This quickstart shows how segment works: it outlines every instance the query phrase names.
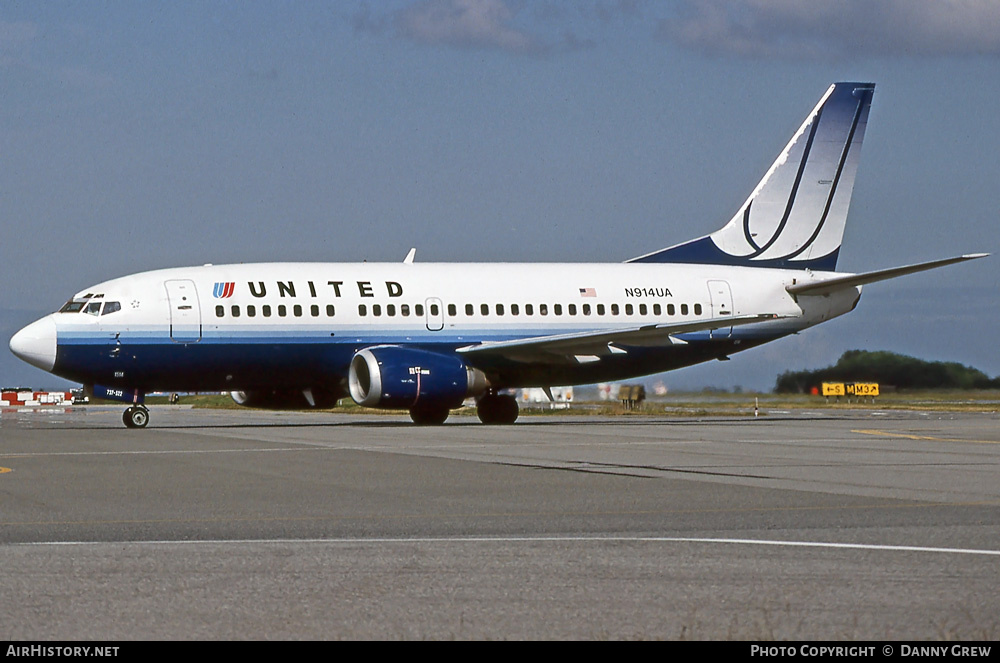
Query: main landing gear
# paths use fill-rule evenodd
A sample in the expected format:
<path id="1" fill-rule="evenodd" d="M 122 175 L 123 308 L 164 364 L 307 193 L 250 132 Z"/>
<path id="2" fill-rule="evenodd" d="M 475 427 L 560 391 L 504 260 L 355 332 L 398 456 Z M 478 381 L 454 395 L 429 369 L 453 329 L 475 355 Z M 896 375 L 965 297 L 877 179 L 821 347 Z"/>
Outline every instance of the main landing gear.
<path id="1" fill-rule="evenodd" d="M 418 408 L 413 408 L 409 411 L 411 419 L 415 424 L 433 426 L 443 424 L 449 415 L 449 409 L 444 406 L 426 406 Z"/>
<path id="2" fill-rule="evenodd" d="M 514 396 L 493 394 L 488 393 L 480 398 L 477 403 L 477 414 L 483 424 L 513 424 L 517 419 L 519 412 L 519 406 Z"/>
<path id="3" fill-rule="evenodd" d="M 144 428 L 148 424 L 149 418 L 149 411 L 145 406 L 140 405 L 136 406 L 132 406 L 125 410 L 123 414 L 123 421 L 126 427 L 131 428 Z"/>
<path id="4" fill-rule="evenodd" d="M 487 393 L 480 397 L 477 402 L 477 414 L 482 423 L 501 425 L 514 423 L 518 417 L 519 407 L 515 398 L 511 395 Z M 443 424 L 449 415 L 449 408 L 442 406 L 431 406 L 425 405 L 419 408 L 413 408 L 409 411 L 412 421 L 418 425 L 434 426 Z"/>

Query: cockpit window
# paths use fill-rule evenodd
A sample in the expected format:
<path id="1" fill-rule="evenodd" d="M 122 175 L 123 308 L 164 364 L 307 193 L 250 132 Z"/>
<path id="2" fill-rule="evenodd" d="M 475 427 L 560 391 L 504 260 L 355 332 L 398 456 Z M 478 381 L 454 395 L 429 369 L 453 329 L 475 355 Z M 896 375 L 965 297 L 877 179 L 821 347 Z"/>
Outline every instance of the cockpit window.
<path id="1" fill-rule="evenodd" d="M 70 299 L 59 311 L 61 313 L 76 313 L 82 310 L 86 304 L 86 300 L 74 300 Z"/>
<path id="2" fill-rule="evenodd" d="M 97 299 L 103 298 L 103 294 L 88 294 L 81 298 L 68 300 L 59 311 L 59 313 L 75 313 L 82 312 L 94 316 L 107 315 L 121 310 L 121 304 L 117 301 L 113 301 L 103 302 L 103 311 L 101 301 L 93 301 Z"/>

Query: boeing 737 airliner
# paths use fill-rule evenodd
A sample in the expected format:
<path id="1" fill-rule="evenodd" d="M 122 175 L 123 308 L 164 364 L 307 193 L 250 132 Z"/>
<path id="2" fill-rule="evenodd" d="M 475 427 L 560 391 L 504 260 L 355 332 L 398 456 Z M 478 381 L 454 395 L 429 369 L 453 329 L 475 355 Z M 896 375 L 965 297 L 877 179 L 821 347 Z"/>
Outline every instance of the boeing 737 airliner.
<path id="1" fill-rule="evenodd" d="M 408 410 L 416 423 L 439 424 L 468 397 L 474 397 L 483 423 L 513 423 L 519 414 L 516 400 L 503 392 L 512 387 L 567 385 L 627 379 L 717 359 L 799 331 L 851 311 L 858 304 L 862 285 L 983 256 L 976 254 L 860 274 L 835 272 L 874 85 L 845 82 L 830 86 L 735 216 L 711 235 L 615 264 L 421 264 L 413 262 L 413 250 L 401 264 L 277 263 L 203 266 L 152 271 L 107 281 L 76 293 L 60 310 L 23 328 L 10 341 L 10 349 L 20 358 L 51 373 L 86 385 L 95 395 L 130 403 L 122 418 L 127 427 L 144 428 L 150 416 L 142 401 L 148 391 L 227 390 L 241 404 L 265 407 L 329 407 L 347 394 L 363 406 Z"/>

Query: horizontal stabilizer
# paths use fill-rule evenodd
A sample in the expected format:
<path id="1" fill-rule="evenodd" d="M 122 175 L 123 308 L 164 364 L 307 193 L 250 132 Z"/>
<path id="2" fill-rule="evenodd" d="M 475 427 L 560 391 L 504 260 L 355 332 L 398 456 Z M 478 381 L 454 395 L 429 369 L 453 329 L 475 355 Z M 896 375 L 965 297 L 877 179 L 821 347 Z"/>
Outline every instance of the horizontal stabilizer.
<path id="1" fill-rule="evenodd" d="M 855 287 L 931 269 L 988 256 L 988 253 L 976 253 L 911 265 L 857 274 L 839 276 L 828 279 L 790 285 L 785 288 L 791 295 L 825 295 L 843 289 Z"/>

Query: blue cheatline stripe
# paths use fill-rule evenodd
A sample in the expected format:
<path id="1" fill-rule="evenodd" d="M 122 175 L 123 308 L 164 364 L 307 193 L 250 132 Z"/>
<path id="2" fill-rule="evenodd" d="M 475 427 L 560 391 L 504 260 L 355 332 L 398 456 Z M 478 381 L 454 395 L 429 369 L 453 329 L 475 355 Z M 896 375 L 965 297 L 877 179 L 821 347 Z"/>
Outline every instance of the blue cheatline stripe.
<path id="1" fill-rule="evenodd" d="M 485 342 L 497 342 L 551 335 L 595 331 L 594 327 L 581 328 L 554 328 L 522 330 L 517 333 L 507 333 L 495 330 L 471 329 L 462 333 L 418 332 L 411 330 L 406 332 L 373 334 L 369 331 L 341 330 L 332 333 L 325 331 L 243 331 L 219 332 L 203 331 L 201 339 L 190 343 L 202 345 L 304 345 L 316 344 L 363 346 L 380 344 L 465 346 Z M 58 340 L 59 346 L 108 346 L 116 344 L 115 337 L 107 332 L 89 333 L 59 331 Z M 177 341 L 171 338 L 167 330 L 123 333 L 118 339 L 119 345 L 178 345 Z M 772 326 L 765 330 L 757 330 L 747 327 L 735 327 L 728 338 L 755 339 L 777 337 L 792 330 L 780 331 Z M 676 337 L 690 342 L 720 340 L 718 332 L 699 331 L 676 334 Z"/>

